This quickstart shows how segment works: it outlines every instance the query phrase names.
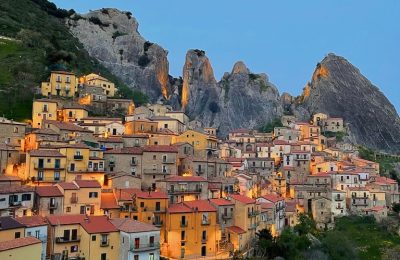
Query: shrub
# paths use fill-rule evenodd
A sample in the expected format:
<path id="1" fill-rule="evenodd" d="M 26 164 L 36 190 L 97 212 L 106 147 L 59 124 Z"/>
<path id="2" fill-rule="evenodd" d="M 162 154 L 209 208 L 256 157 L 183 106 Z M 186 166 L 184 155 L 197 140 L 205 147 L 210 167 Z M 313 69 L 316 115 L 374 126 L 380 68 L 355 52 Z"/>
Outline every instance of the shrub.
<path id="1" fill-rule="evenodd" d="M 194 52 L 198 55 L 196 56 L 200 57 L 205 55 L 205 51 L 203 50 L 195 49 Z"/>
<path id="2" fill-rule="evenodd" d="M 115 31 L 112 36 L 112 37 L 114 40 L 118 37 L 122 36 L 127 35 L 127 33 L 119 32 L 120 31 Z"/>
<path id="3" fill-rule="evenodd" d="M 275 119 L 271 121 L 273 122 L 268 123 L 264 125 L 259 128 L 259 131 L 264 132 L 266 133 L 271 132 L 273 131 L 275 127 L 282 127 L 283 125 L 280 119 L 278 118 Z"/>
<path id="4" fill-rule="evenodd" d="M 144 51 L 147 52 L 148 50 L 154 43 L 147 41 L 144 43 Z"/>
<path id="5" fill-rule="evenodd" d="M 150 62 L 151 61 L 147 54 L 142 54 L 144 55 L 141 55 L 138 61 L 138 65 L 142 67 L 146 67 Z"/>
<path id="6" fill-rule="evenodd" d="M 101 27 L 108 27 L 109 25 L 108 23 L 104 23 L 97 17 L 92 16 L 92 17 L 89 18 L 89 21 L 92 23 L 97 25 Z"/>
<path id="7" fill-rule="evenodd" d="M 249 79 L 252 81 L 257 80 L 260 76 L 256 74 L 250 73 L 249 75 Z"/>
<path id="8" fill-rule="evenodd" d="M 132 17 L 132 13 L 128 11 L 129 12 L 124 13 L 127 15 L 128 19 L 131 19 Z"/>
<path id="9" fill-rule="evenodd" d="M 101 11 L 103 14 L 109 15 L 109 13 L 108 9 L 104 8 L 102 8 Z"/>

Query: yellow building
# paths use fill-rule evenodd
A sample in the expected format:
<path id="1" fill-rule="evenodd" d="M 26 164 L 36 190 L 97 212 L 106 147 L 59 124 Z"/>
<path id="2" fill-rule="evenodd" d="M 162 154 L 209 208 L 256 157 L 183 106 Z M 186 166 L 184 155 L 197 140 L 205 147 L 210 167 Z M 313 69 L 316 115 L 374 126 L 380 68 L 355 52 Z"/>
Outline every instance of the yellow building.
<path id="1" fill-rule="evenodd" d="M 46 99 L 40 99 L 38 100 L 34 100 L 33 102 L 32 117 L 32 127 L 35 128 L 42 128 L 43 122 L 45 120 L 57 120 L 57 102 L 52 100 Z"/>
<path id="2" fill-rule="evenodd" d="M 42 82 L 41 87 L 41 94 L 44 96 L 55 96 L 70 97 L 74 97 L 77 92 L 78 81 L 74 73 L 63 71 L 52 71 L 50 77 L 50 82 Z"/>
<path id="3" fill-rule="evenodd" d="M 215 136 L 211 135 L 204 131 L 190 130 L 188 130 L 176 137 L 176 142 L 186 142 L 193 145 L 195 151 L 195 155 L 200 156 L 208 156 L 212 154 L 217 150 L 218 140 Z"/>
<path id="4" fill-rule="evenodd" d="M 0 217 L 0 242 L 8 241 L 24 237 L 25 231 L 24 233 L 25 227 L 25 226 L 10 216 L 3 216 L 5 217 Z M 4 259 L 5 258 L 0 258 L 0 259 Z"/>
<path id="5" fill-rule="evenodd" d="M 23 238 L 19 238 L 6 241 L 0 243 L 0 259 L 4 260 L 9 259 L 16 260 L 37 259 L 41 259 L 42 246 L 42 242 L 38 238 L 32 237 L 27 237 Z"/>
<path id="6" fill-rule="evenodd" d="M 125 129 L 124 134 L 127 135 L 132 135 L 140 133 L 153 133 L 157 132 L 158 127 L 158 123 L 152 121 L 148 119 L 139 119 L 131 121 L 125 123 Z"/>
<path id="7" fill-rule="evenodd" d="M 116 88 L 114 83 L 110 81 L 106 78 L 94 73 L 91 73 L 80 78 L 80 82 L 89 86 L 99 86 L 103 88 L 104 94 L 108 96 L 109 97 L 113 97 L 115 96 L 117 92 L 117 88 Z"/>
<path id="8" fill-rule="evenodd" d="M 26 180 L 31 180 L 36 183 L 43 182 L 49 183 L 53 183 L 67 180 L 66 179 L 66 156 L 57 151 L 40 149 L 41 150 L 31 150 L 27 152 L 26 157 L 26 162 L 24 178 Z"/>
<path id="9" fill-rule="evenodd" d="M 70 105 L 72 106 L 64 106 L 62 110 L 59 112 L 60 116 L 59 120 L 66 122 L 72 122 L 81 121 L 82 118 L 84 118 L 88 117 L 88 113 L 87 109 L 82 106 L 74 105 Z"/>
<path id="10" fill-rule="evenodd" d="M 161 254 L 168 257 L 181 259 L 201 257 L 215 257 L 217 252 L 217 241 L 221 239 L 221 234 L 219 226 L 217 222 L 217 209 L 207 200 L 199 200 L 195 201 L 185 202 L 178 204 L 173 204 L 168 207 L 166 218 L 166 235 L 164 243 L 161 248 Z"/>
<path id="11" fill-rule="evenodd" d="M 57 186 L 61 191 L 64 195 L 64 206 L 63 212 L 66 214 L 77 214 L 98 215 L 102 215 L 101 204 L 101 185 L 97 181 L 93 180 L 78 180 L 71 182 L 66 182 L 58 183 Z"/>

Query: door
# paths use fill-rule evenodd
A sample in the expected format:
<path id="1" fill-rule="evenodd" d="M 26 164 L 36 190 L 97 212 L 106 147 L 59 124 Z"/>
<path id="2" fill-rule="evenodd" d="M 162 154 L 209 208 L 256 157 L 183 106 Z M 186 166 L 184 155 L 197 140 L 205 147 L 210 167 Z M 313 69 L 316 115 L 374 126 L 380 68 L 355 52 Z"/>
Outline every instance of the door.
<path id="1" fill-rule="evenodd" d="M 38 159 L 38 168 L 42 169 L 44 166 L 44 159 Z"/>
<path id="2" fill-rule="evenodd" d="M 70 230 L 64 230 L 63 239 L 65 241 L 69 241 L 70 237 Z"/>
<path id="3" fill-rule="evenodd" d="M 112 131 L 112 135 L 117 135 L 117 129 L 114 128 Z"/>
<path id="4" fill-rule="evenodd" d="M 201 256 L 206 256 L 206 246 L 202 246 L 201 251 Z"/>
<path id="5" fill-rule="evenodd" d="M 85 206 L 80 206 L 80 214 L 85 214 Z"/>
<path id="6" fill-rule="evenodd" d="M 75 171 L 75 165 L 76 164 L 72 163 L 70 165 L 70 171 L 73 172 Z"/>
<path id="7" fill-rule="evenodd" d="M 72 232 L 71 236 L 71 240 L 75 240 L 73 241 L 77 240 L 77 229 L 73 229 Z"/>

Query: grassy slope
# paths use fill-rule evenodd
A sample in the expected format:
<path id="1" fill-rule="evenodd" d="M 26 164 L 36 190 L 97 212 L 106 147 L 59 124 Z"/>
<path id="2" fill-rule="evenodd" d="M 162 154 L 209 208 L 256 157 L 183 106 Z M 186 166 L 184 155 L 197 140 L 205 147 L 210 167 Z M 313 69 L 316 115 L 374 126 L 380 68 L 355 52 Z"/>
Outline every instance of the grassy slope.
<path id="1" fill-rule="evenodd" d="M 79 75 L 92 72 L 100 73 L 114 82 L 121 91 L 124 97 L 131 98 L 137 103 L 146 102 L 146 97 L 138 92 L 133 92 L 120 80 L 114 76 L 105 68 L 94 59 L 90 57 L 78 40 L 71 35 L 62 20 L 51 15 L 41 6 L 31 0 L 1 0 L 0 5 L 0 36 L 4 36 L 21 39 L 21 41 L 14 41 L 0 40 L 0 114 L 15 119 L 21 119 L 30 118 L 34 87 L 47 78 L 51 70 L 61 68 L 73 71 Z M 45 0 L 41 4 L 49 4 Z"/>

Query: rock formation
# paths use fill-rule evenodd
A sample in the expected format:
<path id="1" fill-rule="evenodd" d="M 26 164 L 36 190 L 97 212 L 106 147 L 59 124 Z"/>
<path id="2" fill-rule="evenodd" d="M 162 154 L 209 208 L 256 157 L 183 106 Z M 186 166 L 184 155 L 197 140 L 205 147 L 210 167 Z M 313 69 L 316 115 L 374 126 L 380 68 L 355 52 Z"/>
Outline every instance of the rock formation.
<path id="1" fill-rule="evenodd" d="M 70 30 L 73 35 L 78 38 L 90 55 L 98 60 L 114 74 L 120 78 L 132 88 L 139 89 L 143 92 L 148 95 L 151 101 L 157 100 L 161 95 L 167 98 L 171 92 L 168 82 L 168 78 L 169 66 L 167 58 L 167 51 L 156 44 L 146 41 L 138 32 L 138 23 L 131 14 L 114 9 L 100 9 L 102 10 L 92 11 L 83 16 L 77 15 L 66 21 Z"/>
<path id="2" fill-rule="evenodd" d="M 400 151 L 400 119 L 394 107 L 379 89 L 360 73 L 360 71 L 344 58 L 333 54 L 330 54 L 318 64 L 311 81 L 305 88 L 302 96 L 302 100 L 299 110 L 305 109 L 311 114 L 318 112 L 322 112 L 327 113 L 331 116 L 338 116 L 343 117 L 348 126 L 350 137 L 356 143 L 375 149 L 389 151 Z"/>

